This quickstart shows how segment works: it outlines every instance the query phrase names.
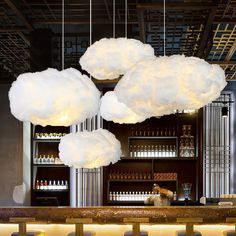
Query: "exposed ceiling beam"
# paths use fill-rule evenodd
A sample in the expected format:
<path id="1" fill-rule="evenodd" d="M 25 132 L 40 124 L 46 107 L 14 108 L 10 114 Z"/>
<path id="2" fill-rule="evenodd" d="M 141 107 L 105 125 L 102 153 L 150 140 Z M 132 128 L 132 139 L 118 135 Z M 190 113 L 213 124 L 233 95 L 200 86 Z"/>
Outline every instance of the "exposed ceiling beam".
<path id="1" fill-rule="evenodd" d="M 65 19 L 65 24 L 72 24 L 70 25 L 76 24 L 74 25 L 88 24 L 90 23 L 89 19 Z M 60 19 L 58 20 L 51 19 L 47 20 L 36 20 L 31 22 L 34 24 L 48 24 L 52 25 L 61 24 L 61 20 Z M 107 19 L 93 19 L 93 24 L 112 24 L 112 21 L 110 21 Z M 127 21 L 128 24 L 138 24 L 137 20 Z M 116 21 L 116 24 L 125 24 L 125 21 Z"/>
<path id="2" fill-rule="evenodd" d="M 166 9 L 179 10 L 201 10 L 210 9 L 213 7 L 217 7 L 217 5 L 213 4 L 215 5 L 211 4 L 202 2 L 200 3 L 188 3 L 186 2 L 182 4 L 178 2 L 168 2 L 170 3 L 166 3 Z M 159 3 L 149 3 L 137 4 L 137 9 L 150 10 L 150 9 L 155 10 L 163 10 L 163 3 L 161 2 Z"/>
<path id="3" fill-rule="evenodd" d="M 204 51 L 207 44 L 207 40 L 209 37 L 211 32 L 212 26 L 216 11 L 217 11 L 217 6 L 213 6 L 215 7 L 212 7 L 207 19 L 206 23 L 204 27 L 204 29 L 200 43 L 199 49 L 197 55 L 197 56 L 201 58 L 204 54 Z"/>
<path id="4" fill-rule="evenodd" d="M 3 27 L 5 28 L 0 27 L 0 33 L 4 32 L 8 33 L 13 32 L 11 33 L 17 32 L 15 33 L 19 32 L 28 31 L 28 29 L 24 27 L 8 27 L 10 28 Z"/>
<path id="5" fill-rule="evenodd" d="M 27 28 L 28 30 L 32 31 L 33 29 L 32 25 L 31 24 L 21 11 L 20 8 L 19 8 L 14 0 L 5 0 L 6 3 L 12 10 L 22 21 Z"/>
<path id="6" fill-rule="evenodd" d="M 23 33 L 22 32 L 18 32 L 18 34 L 25 43 L 29 46 L 30 46 L 30 41 L 27 36 Z"/>
<path id="7" fill-rule="evenodd" d="M 210 64 L 214 64 L 223 65 L 221 66 L 231 65 L 236 66 L 236 61 L 209 61 Z"/>
<path id="8" fill-rule="evenodd" d="M 235 18 L 231 19 L 227 18 L 218 18 L 216 17 L 213 22 L 215 23 L 213 24 L 219 24 L 223 23 L 228 24 L 235 24 L 236 20 Z"/>
<path id="9" fill-rule="evenodd" d="M 234 54 L 236 50 L 236 41 L 235 41 L 227 54 L 225 58 L 225 61 L 230 61 Z"/>

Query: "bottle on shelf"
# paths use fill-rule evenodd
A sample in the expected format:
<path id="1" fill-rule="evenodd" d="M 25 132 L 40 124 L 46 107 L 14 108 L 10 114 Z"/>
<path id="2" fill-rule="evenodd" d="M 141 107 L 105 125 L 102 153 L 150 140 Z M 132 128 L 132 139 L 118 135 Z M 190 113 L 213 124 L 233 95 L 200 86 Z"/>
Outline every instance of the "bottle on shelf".
<path id="1" fill-rule="evenodd" d="M 174 191 L 173 196 L 173 200 L 176 201 L 178 200 L 176 191 Z"/>
<path id="2" fill-rule="evenodd" d="M 131 159 L 133 156 L 133 146 L 131 144 L 129 148 L 130 155 Z"/>

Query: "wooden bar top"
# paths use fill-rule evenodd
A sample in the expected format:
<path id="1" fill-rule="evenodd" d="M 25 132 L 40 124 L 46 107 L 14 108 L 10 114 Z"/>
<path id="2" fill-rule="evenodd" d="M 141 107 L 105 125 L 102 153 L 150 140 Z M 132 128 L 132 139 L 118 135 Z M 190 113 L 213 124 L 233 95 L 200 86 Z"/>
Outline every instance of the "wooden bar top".
<path id="1" fill-rule="evenodd" d="M 21 218 L 35 218 L 35 223 L 55 223 L 64 224 L 68 218 L 91 218 L 93 224 L 124 224 L 123 218 L 149 218 L 149 223 L 160 224 L 179 224 L 176 218 L 202 218 L 203 220 L 202 224 L 207 224 L 226 223 L 226 218 L 236 218 L 236 207 L 232 206 L 179 206 L 155 207 L 149 206 L 151 207 L 86 207 L 82 208 L 62 207 L 0 207 L 0 223 L 8 223 L 10 218 L 20 217 Z"/>

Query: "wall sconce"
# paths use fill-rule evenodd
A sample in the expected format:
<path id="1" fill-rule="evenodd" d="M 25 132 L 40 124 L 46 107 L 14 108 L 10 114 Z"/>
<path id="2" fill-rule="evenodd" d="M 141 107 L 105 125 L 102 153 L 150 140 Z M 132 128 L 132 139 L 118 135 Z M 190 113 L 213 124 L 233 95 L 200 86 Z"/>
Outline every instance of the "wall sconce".
<path id="1" fill-rule="evenodd" d="M 228 118 L 228 108 L 229 107 L 226 106 L 222 107 L 221 111 L 222 113 L 222 117 L 226 118 L 227 116 Z"/>

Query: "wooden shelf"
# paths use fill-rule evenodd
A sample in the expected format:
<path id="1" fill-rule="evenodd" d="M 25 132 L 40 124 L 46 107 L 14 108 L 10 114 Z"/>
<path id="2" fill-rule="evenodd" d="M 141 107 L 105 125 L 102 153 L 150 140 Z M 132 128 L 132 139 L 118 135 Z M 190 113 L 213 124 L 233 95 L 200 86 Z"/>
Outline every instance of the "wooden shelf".
<path id="1" fill-rule="evenodd" d="M 179 137 L 175 136 L 129 136 L 128 139 L 176 139 Z"/>
<path id="2" fill-rule="evenodd" d="M 61 190 L 62 189 L 54 190 L 50 190 L 52 189 L 48 190 L 37 189 L 33 189 L 34 192 L 69 192 L 69 189 L 65 189 Z"/>
<path id="3" fill-rule="evenodd" d="M 188 161 L 195 161 L 199 159 L 196 157 L 155 157 L 157 158 L 153 157 L 134 157 L 136 158 L 130 157 L 124 157 L 120 159 L 123 160 L 133 160 L 137 161 L 141 160 L 139 161 L 148 160 L 161 160 L 176 161 L 178 160 L 183 161 L 181 160 Z"/>
<path id="4" fill-rule="evenodd" d="M 50 167 L 48 168 L 53 167 L 62 167 L 67 168 L 69 167 L 63 164 L 33 164 L 34 167 L 48 167 L 46 168 Z"/>
<path id="5" fill-rule="evenodd" d="M 140 204 L 138 205 L 143 204 L 144 206 L 144 201 L 108 201 L 108 204 L 117 204 L 122 205 L 123 204 L 127 205 L 128 204 L 133 204 L 131 205 L 136 204 Z"/>
<path id="6" fill-rule="evenodd" d="M 33 139 L 33 142 L 43 142 L 45 143 L 50 142 L 48 143 L 56 142 L 60 142 L 61 139 Z"/>
<path id="7" fill-rule="evenodd" d="M 126 180 L 128 179 L 112 179 L 107 181 L 112 182 L 176 182 L 177 180 L 178 179 L 174 180 L 155 180 L 153 179 L 149 180 L 145 180 L 131 179 Z"/>

